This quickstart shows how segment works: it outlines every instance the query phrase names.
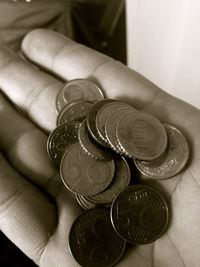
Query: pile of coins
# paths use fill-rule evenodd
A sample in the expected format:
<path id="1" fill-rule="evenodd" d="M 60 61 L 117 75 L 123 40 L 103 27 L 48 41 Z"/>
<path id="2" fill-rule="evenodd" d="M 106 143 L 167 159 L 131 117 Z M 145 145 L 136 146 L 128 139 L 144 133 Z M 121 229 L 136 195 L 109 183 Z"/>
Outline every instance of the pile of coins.
<path id="1" fill-rule="evenodd" d="M 57 120 L 57 126 L 49 136 L 47 146 L 49 156 L 52 161 L 60 170 L 60 176 L 65 186 L 74 193 L 79 204 L 85 211 L 72 225 L 69 238 L 69 244 L 72 255 L 81 266 L 105 266 L 113 266 L 119 261 L 125 250 L 126 242 L 139 245 L 151 243 L 161 236 L 165 231 L 169 221 L 169 212 L 167 203 L 162 194 L 152 187 L 136 183 L 130 169 L 130 162 L 143 174 L 152 179 L 164 179 L 173 177 L 185 167 L 189 157 L 189 145 L 184 135 L 176 128 L 167 124 L 163 124 L 155 117 L 147 113 L 137 110 L 126 103 L 112 99 L 105 99 L 102 90 L 94 83 L 85 79 L 76 79 L 67 83 L 57 96 L 56 105 L 58 115 Z"/>

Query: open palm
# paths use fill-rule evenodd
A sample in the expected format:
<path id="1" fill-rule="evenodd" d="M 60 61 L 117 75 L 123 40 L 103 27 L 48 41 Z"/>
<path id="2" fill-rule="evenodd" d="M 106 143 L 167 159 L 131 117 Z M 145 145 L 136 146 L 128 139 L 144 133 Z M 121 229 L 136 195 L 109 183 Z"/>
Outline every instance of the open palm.
<path id="1" fill-rule="evenodd" d="M 123 100 L 137 108 L 153 114 L 164 123 L 168 123 L 175 126 L 183 132 L 189 141 L 191 148 L 191 157 L 186 169 L 171 179 L 160 181 L 155 181 L 151 179 L 144 179 L 144 182 L 156 187 L 164 193 L 170 205 L 170 222 L 166 233 L 158 240 L 151 244 L 129 248 L 122 259 L 117 265 L 125 267 L 134 266 L 144 267 L 153 266 L 163 267 L 168 266 L 182 267 L 183 266 L 194 267 L 200 265 L 200 121 L 200 111 L 193 107 L 167 94 L 143 77 L 119 63 L 86 47 L 79 45 L 59 34 L 46 30 L 41 29 L 30 32 L 25 38 L 22 45 L 23 52 L 32 63 L 24 61 L 2 46 L 0 48 L 0 85 L 2 93 L 0 93 L 0 148 L 2 152 L 0 156 L 0 229 L 29 257 L 42 267 L 72 267 L 79 266 L 70 254 L 68 246 L 68 236 L 71 225 L 78 215 L 82 212 L 74 197 L 61 183 L 58 172 L 49 161 L 46 149 L 47 136 L 56 126 L 56 111 L 55 100 L 59 90 L 63 87 L 65 81 L 77 78 L 88 78 L 94 81 L 102 87 L 107 97 Z"/>

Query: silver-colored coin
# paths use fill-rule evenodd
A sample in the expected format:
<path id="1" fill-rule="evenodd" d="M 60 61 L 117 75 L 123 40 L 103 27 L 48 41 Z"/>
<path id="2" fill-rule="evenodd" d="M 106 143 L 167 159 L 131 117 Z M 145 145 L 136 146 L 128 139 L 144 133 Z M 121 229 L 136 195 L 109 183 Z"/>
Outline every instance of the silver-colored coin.
<path id="1" fill-rule="evenodd" d="M 120 192 L 127 186 L 130 184 L 131 175 L 129 166 L 125 158 L 121 157 L 120 158 L 115 160 L 115 174 L 113 179 L 111 183 L 107 189 L 101 193 L 97 195 L 93 196 L 86 197 L 84 198 L 91 202 L 92 203 L 100 205 L 105 205 L 105 204 L 110 206 L 114 199 L 118 194 Z"/>
<path id="2" fill-rule="evenodd" d="M 108 143 L 108 141 L 105 134 L 105 124 L 107 119 L 110 114 L 119 109 L 128 109 L 133 110 L 135 109 L 126 103 L 124 102 L 112 101 L 114 102 L 107 103 L 103 106 L 101 107 L 97 113 L 96 118 L 96 125 L 97 131 L 99 135 L 100 138 L 106 143 Z"/>
<path id="3" fill-rule="evenodd" d="M 108 117 L 105 123 L 105 134 L 107 141 L 112 149 L 118 153 L 120 154 L 124 154 L 126 156 L 130 155 L 123 150 L 122 150 L 118 142 L 117 136 L 116 134 L 117 130 L 117 126 L 120 120 L 123 115 L 130 112 L 130 109 L 125 108 L 123 109 L 118 109 L 111 113 Z"/>
<path id="4" fill-rule="evenodd" d="M 168 224 L 169 218 L 169 212 L 167 203 L 163 196 L 158 191 L 153 188 L 149 186 L 143 185 L 133 185 L 128 187 L 118 194 L 112 204 L 111 211 L 111 219 L 113 226 L 118 234 L 125 240 L 130 243 L 135 244 L 147 244 L 152 242 L 159 238 L 164 232 Z"/>
<path id="5" fill-rule="evenodd" d="M 144 160 L 152 160 L 160 156 L 165 150 L 167 146 L 167 134 L 165 128 L 157 118 L 145 112 L 130 112 L 123 115 L 120 120 L 117 126 L 116 131 L 117 138 L 122 148 L 132 157 Z"/>
<path id="6" fill-rule="evenodd" d="M 125 250 L 126 243 L 119 236 L 115 231 L 112 226 L 110 219 L 110 214 L 107 209 L 99 208 L 95 208 L 86 211 L 76 219 L 71 228 L 69 236 L 69 246 L 72 254 L 75 259 L 81 266 L 94 267 L 110 267 L 115 265 L 119 261 L 123 254 Z"/>
<path id="7" fill-rule="evenodd" d="M 77 101 L 85 101 L 85 100 L 93 102 L 99 101 L 103 99 L 104 97 L 102 90 L 93 82 L 90 81 L 86 79 L 75 79 L 66 83 L 65 85 L 59 93 L 56 100 L 56 105 L 58 113 L 60 112 L 63 107 L 67 104 Z"/>
<path id="8" fill-rule="evenodd" d="M 57 125 L 62 125 L 60 124 L 67 123 L 73 121 L 78 121 L 80 122 L 84 120 L 85 119 L 95 103 L 88 101 L 83 101 L 81 102 L 74 102 L 64 107 L 60 112 L 57 118 Z"/>
<path id="9" fill-rule="evenodd" d="M 117 156 L 115 155 L 113 151 L 106 148 L 100 145 L 93 139 L 88 130 L 86 120 L 84 120 L 80 125 L 78 133 L 78 138 L 81 145 L 88 155 L 93 157 L 94 159 L 99 160 L 110 160 Z"/>
<path id="10" fill-rule="evenodd" d="M 62 180 L 66 187 L 71 191 L 77 194 L 82 195 L 94 195 L 99 193 L 105 190 L 109 185 L 111 183 L 114 176 L 115 169 L 114 160 L 101 161 L 97 161 L 91 157 L 86 154 L 79 143 L 77 143 L 66 150 L 62 158 L 60 166 L 60 172 Z"/>
<path id="11" fill-rule="evenodd" d="M 99 136 L 97 127 L 96 122 L 96 117 L 98 112 L 100 108 L 108 103 L 115 102 L 117 102 L 117 100 L 109 99 L 104 99 L 104 100 L 97 102 L 92 108 L 87 117 L 87 123 L 88 129 L 90 133 L 95 140 L 97 142 L 101 145 L 107 147 L 109 146 L 105 144 Z"/>
<path id="12" fill-rule="evenodd" d="M 189 145 L 186 138 L 185 137 L 181 132 L 181 131 L 174 127 L 170 125 L 164 124 L 168 137 L 168 144 L 167 148 L 163 154 L 158 158 L 154 160 L 150 161 L 144 161 L 136 159 L 135 160 L 135 164 L 139 171 L 150 178 L 157 179 L 166 179 L 174 176 L 177 174 L 184 168 L 188 161 L 190 152 Z"/>
<path id="13" fill-rule="evenodd" d="M 69 122 L 71 123 L 62 124 L 52 131 L 48 138 L 47 143 L 47 150 L 49 157 L 54 164 L 58 167 L 60 166 L 60 163 L 63 155 L 66 149 L 67 149 L 72 145 L 78 142 L 78 131 L 80 123 L 78 122 Z"/>

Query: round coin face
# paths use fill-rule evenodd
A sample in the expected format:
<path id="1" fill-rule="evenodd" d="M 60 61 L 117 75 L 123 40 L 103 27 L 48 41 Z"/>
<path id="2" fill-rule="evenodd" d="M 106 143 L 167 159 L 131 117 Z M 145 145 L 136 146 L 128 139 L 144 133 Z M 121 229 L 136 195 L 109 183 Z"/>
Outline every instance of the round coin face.
<path id="1" fill-rule="evenodd" d="M 84 120 L 80 125 L 78 133 L 78 138 L 81 145 L 88 155 L 93 157 L 94 159 L 99 160 L 110 160 L 117 156 L 113 153 L 113 151 L 106 148 L 100 145 L 93 139 L 88 130 L 86 120 Z"/>
<path id="2" fill-rule="evenodd" d="M 76 143 L 67 150 L 65 152 L 62 158 L 60 166 L 60 172 L 62 180 L 66 187 L 71 191 L 77 194 L 85 196 L 98 194 L 106 189 L 112 181 L 114 175 L 115 167 L 113 160 L 102 161 L 98 161 L 89 156 L 84 152 L 79 143 Z"/>
<path id="3" fill-rule="evenodd" d="M 60 163 L 63 155 L 66 149 L 67 149 L 72 145 L 78 142 L 78 131 L 80 123 L 76 122 L 71 122 L 59 126 L 51 132 L 51 133 L 48 138 L 47 143 L 47 151 L 50 158 L 53 163 L 58 167 L 60 166 Z"/>
<path id="4" fill-rule="evenodd" d="M 103 205 L 104 204 L 111 205 L 111 204 L 114 199 L 118 194 L 120 192 L 126 187 L 129 185 L 131 177 L 130 170 L 129 166 L 125 159 L 126 158 L 121 157 L 117 159 L 115 159 L 115 172 L 114 177 L 111 183 L 107 189 L 101 193 L 97 195 L 88 197 L 86 199 L 95 204 L 99 204 Z"/>
<path id="5" fill-rule="evenodd" d="M 158 157 L 163 153 L 167 146 L 167 135 L 164 127 L 159 120 L 155 117 L 151 115 L 144 112 L 141 112 L 132 112 L 124 114 L 121 118 L 118 124 L 116 129 L 116 133 L 119 144 L 129 155 L 131 157 L 144 160 L 152 160 Z"/>
<path id="6" fill-rule="evenodd" d="M 141 172 L 145 175 L 151 178 L 156 179 L 166 179 L 174 176 L 180 172 L 185 166 L 188 161 L 189 157 L 189 145 L 184 135 L 176 128 L 170 125 L 164 124 L 168 137 L 168 144 L 167 148 L 163 154 L 161 156 L 154 160 L 150 161 L 144 161 L 136 159 L 135 160 L 135 164 L 136 166 L 139 170 Z"/>
<path id="7" fill-rule="evenodd" d="M 94 102 L 102 100 L 104 98 L 102 90 L 93 82 L 90 81 L 86 79 L 75 79 L 66 83 L 65 85 L 59 93 L 57 97 L 56 104 L 57 109 L 58 113 L 59 113 L 62 108 L 67 104 L 77 101 L 85 101 L 85 100 Z"/>
<path id="8" fill-rule="evenodd" d="M 78 121 L 80 122 L 84 120 L 87 116 L 91 109 L 94 104 L 93 102 L 87 101 L 84 101 L 80 102 L 74 102 L 64 107 L 60 112 L 57 118 L 57 125 L 62 125 L 60 124 L 67 123 L 73 121 Z"/>
<path id="9" fill-rule="evenodd" d="M 123 255 L 125 248 L 125 243 L 118 235 L 113 228 L 110 219 L 109 211 L 105 209 L 99 208 L 96 208 L 85 211 L 81 216 L 79 216 L 73 224 L 70 231 L 69 238 L 69 246 L 72 254 L 75 259 L 81 266 L 94 267 L 110 267 L 117 263 Z"/>
<path id="10" fill-rule="evenodd" d="M 123 190 L 116 198 L 113 203 L 111 209 L 111 220 L 114 227 L 118 234 L 125 240 L 130 243 L 135 244 L 147 244 L 152 242 L 159 238 L 164 232 L 168 223 L 168 207 L 166 202 L 162 195 L 156 190 L 148 186 L 144 185 L 132 185 Z"/>

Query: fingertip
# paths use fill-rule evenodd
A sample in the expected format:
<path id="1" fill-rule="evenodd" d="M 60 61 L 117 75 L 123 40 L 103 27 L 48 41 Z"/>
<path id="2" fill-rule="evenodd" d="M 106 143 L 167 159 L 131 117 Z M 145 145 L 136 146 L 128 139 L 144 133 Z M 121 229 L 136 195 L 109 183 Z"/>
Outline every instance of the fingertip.
<path id="1" fill-rule="evenodd" d="M 25 35 L 22 41 L 21 46 L 21 50 L 25 53 L 29 51 L 31 42 L 34 40 L 34 36 L 38 36 L 42 35 L 42 34 L 44 30 L 45 29 L 40 28 L 38 29 L 36 29 L 32 30 Z"/>
<path id="2" fill-rule="evenodd" d="M 36 62 L 45 60 L 44 61 L 48 64 L 50 64 L 48 55 L 50 54 L 48 53 L 55 53 L 53 52 L 58 51 L 68 42 L 74 42 L 63 35 L 57 32 L 51 30 L 40 28 L 31 31 L 27 34 L 26 35 L 23 40 L 21 45 L 21 49 L 24 55 L 28 58 Z M 56 40 L 54 39 L 58 40 L 60 41 L 54 41 Z M 45 49 L 45 47 L 47 48 L 49 49 Z"/>

